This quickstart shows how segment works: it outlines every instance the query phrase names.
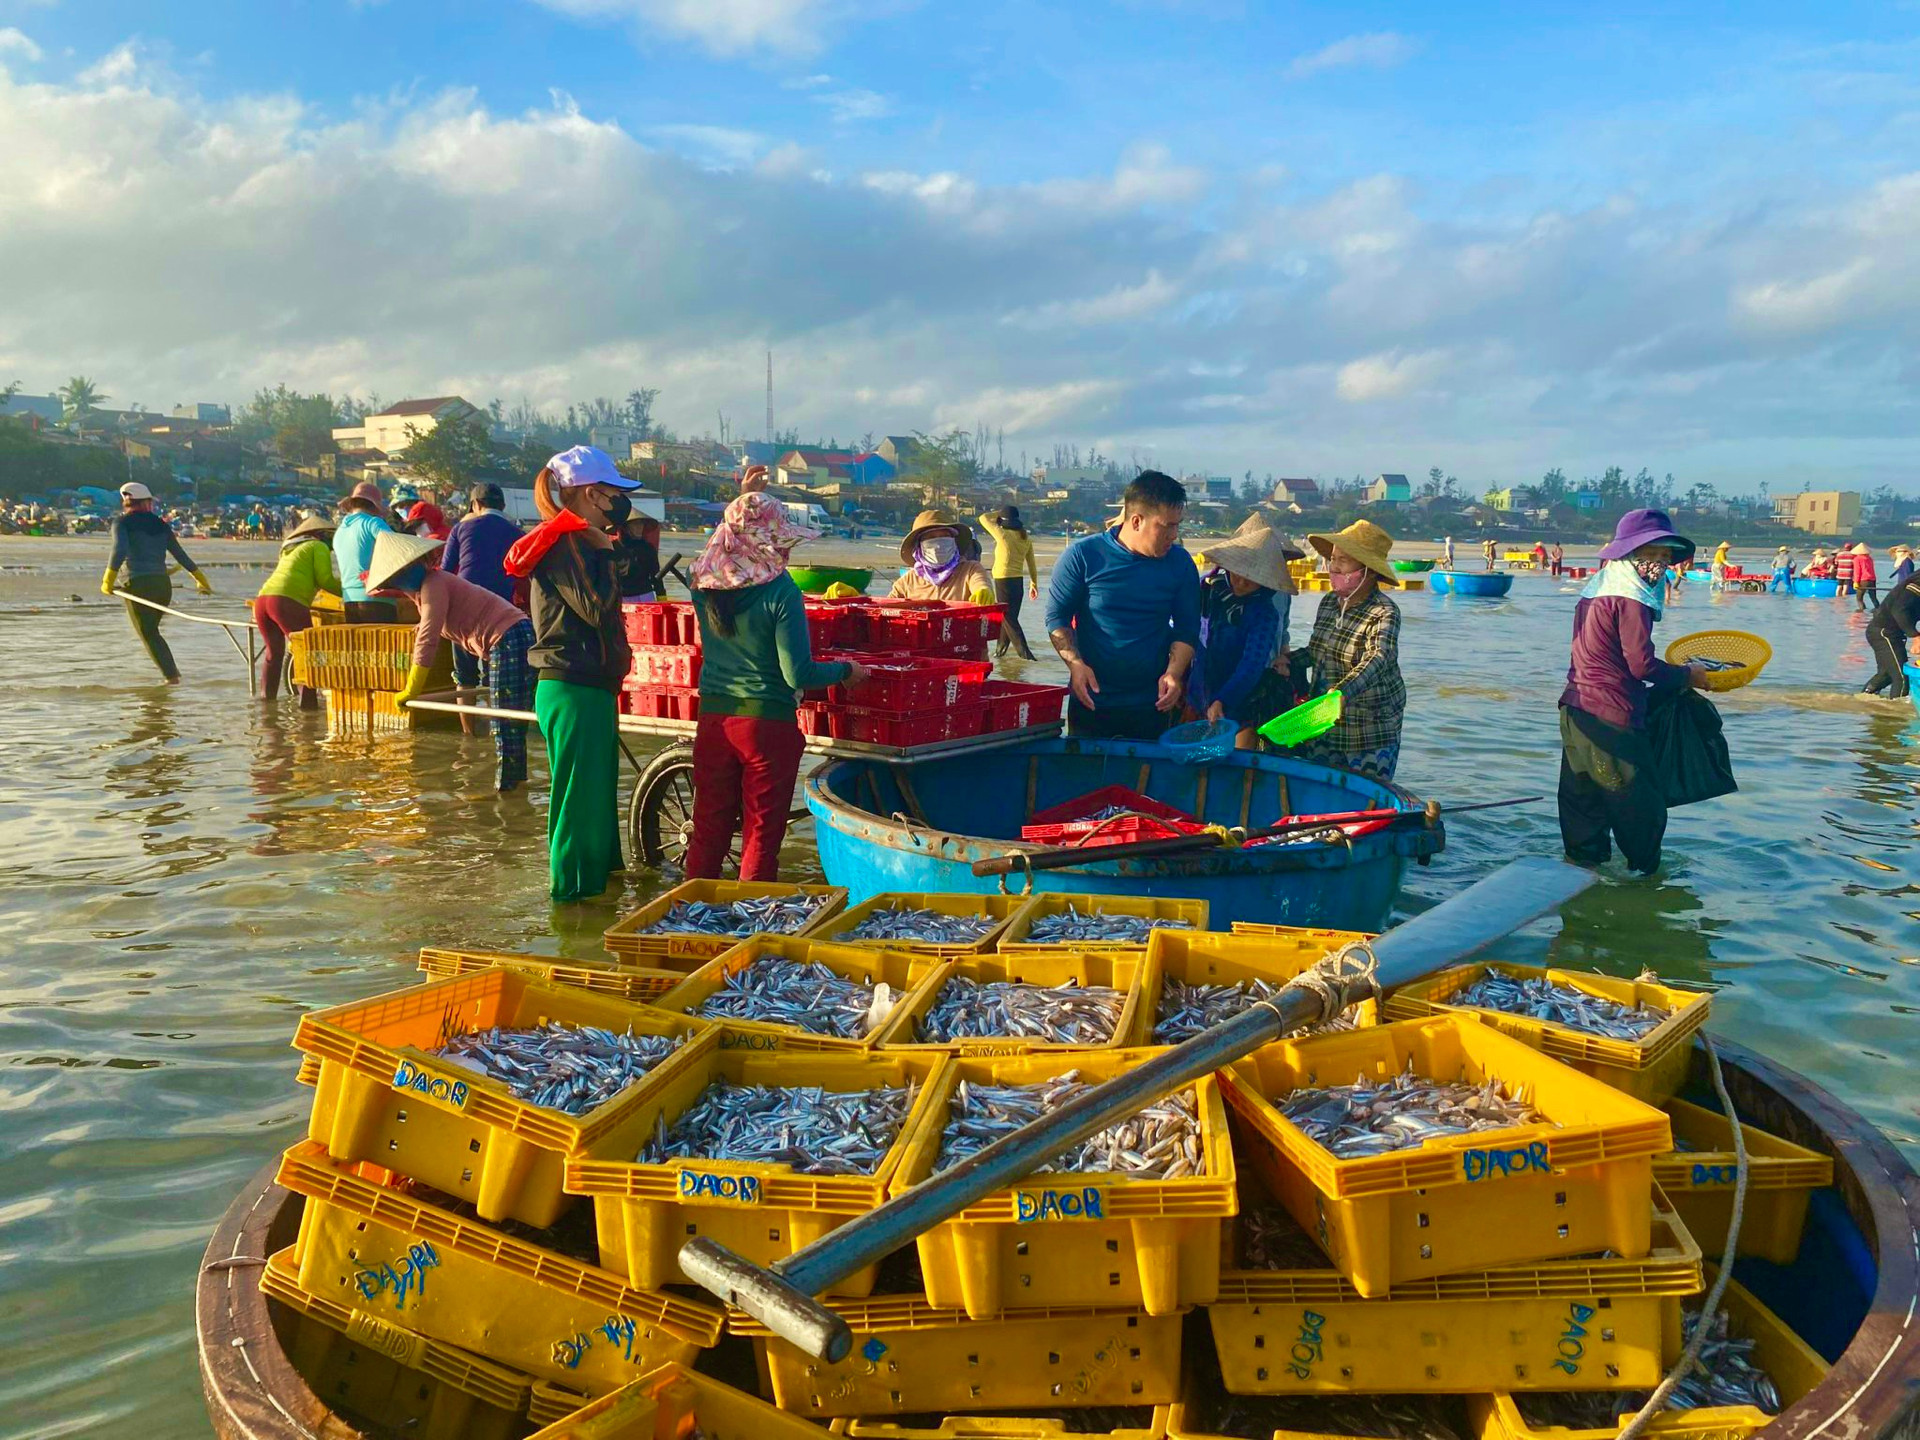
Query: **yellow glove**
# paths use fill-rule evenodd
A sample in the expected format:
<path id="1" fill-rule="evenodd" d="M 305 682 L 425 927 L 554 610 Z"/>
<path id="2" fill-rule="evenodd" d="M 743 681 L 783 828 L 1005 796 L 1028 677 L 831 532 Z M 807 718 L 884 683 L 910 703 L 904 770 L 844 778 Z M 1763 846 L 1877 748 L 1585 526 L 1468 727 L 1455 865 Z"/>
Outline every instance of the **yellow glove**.
<path id="1" fill-rule="evenodd" d="M 983 587 L 973 591 L 971 598 L 972 603 L 984 605 L 995 603 L 995 595 L 991 589 Z"/>
<path id="2" fill-rule="evenodd" d="M 410 666 L 406 683 L 395 697 L 396 705 L 403 708 L 413 699 L 425 691 L 429 678 L 429 669 L 416 664 Z"/>
<path id="3" fill-rule="evenodd" d="M 117 572 L 113 569 L 108 569 L 103 574 L 101 585 L 101 594 L 111 596 L 115 593 L 115 583 Z"/>
<path id="4" fill-rule="evenodd" d="M 202 572 L 195 571 L 192 577 L 199 593 L 203 595 L 210 595 L 214 593 L 213 588 Z"/>

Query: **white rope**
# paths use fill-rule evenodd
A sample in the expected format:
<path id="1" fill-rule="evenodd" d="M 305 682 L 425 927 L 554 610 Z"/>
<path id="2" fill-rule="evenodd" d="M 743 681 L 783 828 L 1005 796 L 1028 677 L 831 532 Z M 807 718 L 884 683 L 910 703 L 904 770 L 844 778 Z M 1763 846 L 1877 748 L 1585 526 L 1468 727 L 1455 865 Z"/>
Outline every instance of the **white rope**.
<path id="1" fill-rule="evenodd" d="M 1706 1050 L 1712 1082 L 1732 1129 L 1737 1163 L 1736 1179 L 1726 1241 L 1717 1276 L 1702 1306 L 1692 1338 L 1678 1362 L 1652 1394 L 1644 1406 L 1620 1430 L 1615 1440 L 1636 1440 L 1652 1418 L 1663 1408 L 1673 1391 L 1695 1365 L 1732 1275 L 1747 1190 L 1749 1166 L 1744 1131 L 1725 1083 L 1719 1059 L 1709 1036 L 1702 1030 L 1701 1038 Z"/>
<path id="2" fill-rule="evenodd" d="M 1331 1020 L 1359 998 L 1379 998 L 1378 963 L 1369 941 L 1360 939 L 1345 943 L 1314 966 L 1294 977 L 1289 985 L 1306 990 L 1321 1001 L 1321 1011 L 1318 1021 Z M 1364 996 L 1349 999 L 1349 988 L 1361 984 L 1368 993 Z"/>

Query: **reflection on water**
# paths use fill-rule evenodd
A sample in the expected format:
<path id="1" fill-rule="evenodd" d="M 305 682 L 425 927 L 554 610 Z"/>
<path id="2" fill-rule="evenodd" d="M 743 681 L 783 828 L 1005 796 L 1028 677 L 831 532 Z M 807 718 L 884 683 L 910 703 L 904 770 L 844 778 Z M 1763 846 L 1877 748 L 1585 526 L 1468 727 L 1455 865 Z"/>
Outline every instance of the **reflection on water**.
<path id="1" fill-rule="evenodd" d="M 591 957 L 606 924 L 656 886 L 645 874 L 599 901 L 554 907 L 545 899 L 545 782 L 537 743 L 532 784 L 511 798 L 491 794 L 491 738 L 441 732 L 327 736 L 324 716 L 249 701 L 239 661 L 216 632 L 169 624 L 188 681 L 165 688 L 141 657 L 116 604 L 66 601 L 99 574 L 96 544 L 0 540 L 0 589 L 0 1064 L 0 1380 L 0 1436 L 205 1434 L 192 1348 L 191 1284 L 204 1237 L 242 1180 L 301 1132 L 304 1106 L 287 1040 L 301 1010 L 409 983 L 418 946 L 465 945 Z M 1691 586 L 1661 626 L 1663 636 L 1725 626 L 1759 631 L 1777 652 L 1763 684 L 1719 698 L 1742 791 L 1674 814 L 1663 873 L 1643 881 L 1611 869 L 1602 884 L 1497 952 L 1515 960 L 1718 983 L 1713 1026 L 1830 1086 L 1911 1148 L 1920 1134 L 1907 1070 L 1920 1003 L 1920 735 L 1911 706 L 1854 697 L 1867 667 L 1858 621 L 1837 602 L 1711 596 Z M 1417 792 L 1454 804 L 1553 791 L 1571 595 L 1524 576 L 1504 603 L 1405 595 L 1402 650 L 1411 696 L 1402 779 Z M 1551 801 L 1451 820 L 1448 852 L 1408 877 L 1402 910 L 1427 906 L 1515 854 L 1558 849 Z M 219 585 L 226 614 L 260 577 L 267 547 L 206 546 Z M 809 826 L 791 830 L 783 864 L 796 879 L 815 867 Z M 1003 675 L 1058 680 L 1055 661 L 1006 662 Z M 882 549 L 821 546 L 819 559 L 878 562 Z M 1310 630 L 1317 596 L 1296 602 L 1295 633 Z"/>

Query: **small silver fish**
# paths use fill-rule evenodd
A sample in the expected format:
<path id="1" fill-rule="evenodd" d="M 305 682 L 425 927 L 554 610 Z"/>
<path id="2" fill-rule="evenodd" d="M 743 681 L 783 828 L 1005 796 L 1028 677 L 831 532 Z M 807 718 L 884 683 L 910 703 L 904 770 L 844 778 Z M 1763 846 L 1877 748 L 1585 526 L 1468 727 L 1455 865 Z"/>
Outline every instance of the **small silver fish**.
<path id="1" fill-rule="evenodd" d="M 708 1086 L 668 1127 L 662 1122 L 639 1152 L 639 1163 L 660 1164 L 675 1158 L 725 1160 L 783 1164 L 799 1173 L 818 1175 L 873 1175 L 897 1139 L 917 1095 L 917 1081 L 902 1087 L 846 1092 L 828 1091 L 816 1086 L 785 1087 L 743 1086 L 717 1082 Z"/>
<path id="2" fill-rule="evenodd" d="M 522 1030 L 496 1027 L 456 1036 L 433 1054 L 501 1080 L 518 1099 L 578 1117 L 597 1107 L 643 1077 L 682 1044 L 684 1037 L 619 1034 L 602 1028 L 551 1023 Z"/>
<path id="3" fill-rule="evenodd" d="M 1051 988 L 1018 982 L 980 981 L 956 974 L 943 985 L 917 1027 L 917 1037 L 924 1043 L 942 1043 L 955 1040 L 1006 1037 L 1032 1038 L 1063 1045 L 1104 1045 L 1111 1042 L 1126 1002 L 1125 992 L 1106 987 L 1069 983 Z"/>
<path id="4" fill-rule="evenodd" d="M 1144 944 L 1154 929 L 1193 929 L 1192 922 L 1183 919 L 1155 918 L 1094 910 L 1080 911 L 1070 902 L 1064 912 L 1040 916 L 1030 926 L 1025 939 L 1032 943 L 1094 942 Z"/>
<path id="5" fill-rule="evenodd" d="M 1133 1179 L 1173 1179 L 1206 1173 L 1196 1093 L 1190 1088 L 1150 1105 L 1067 1151 L 1034 1172 L 1114 1173 Z M 1072 1069 L 1045 1082 L 1029 1086 L 981 1084 L 962 1080 L 955 1088 L 934 1169 L 936 1173 L 1048 1113 L 1089 1088 Z"/>
<path id="6" fill-rule="evenodd" d="M 662 918 L 633 933 L 640 934 L 696 934 L 745 936 L 753 934 L 792 934 L 803 928 L 831 899 L 827 896 L 812 896 L 797 891 L 791 895 L 745 898 L 721 905 L 698 901 L 676 901 Z"/>
<path id="7" fill-rule="evenodd" d="M 1669 1018 L 1666 1011 L 1644 1005 L 1628 1006 L 1543 977 L 1517 977 L 1491 970 L 1446 1002 L 1461 1007 L 1484 1009 L 1531 1017 L 1587 1033 L 1620 1040 L 1641 1040 Z"/>
<path id="8" fill-rule="evenodd" d="M 1751 1406 L 1768 1415 L 1778 1415 L 1783 1405 L 1775 1380 L 1754 1358 L 1755 1340 L 1731 1336 L 1728 1311 L 1718 1312 L 1700 1351 L 1698 1362 L 1672 1391 L 1663 1409 L 1684 1410 L 1725 1406 Z M 1515 1392 L 1513 1399 L 1529 1425 L 1612 1429 L 1619 1419 L 1637 1412 L 1652 1395 L 1649 1390 L 1621 1392 Z M 1683 1319 L 1683 1344 L 1690 1344 L 1701 1319 L 1697 1309 L 1689 1309 Z"/>
<path id="9" fill-rule="evenodd" d="M 785 1025 L 815 1033 L 849 1040 L 863 1038 L 884 1014 L 884 1007 L 876 1010 L 876 987 L 845 978 L 821 963 L 795 961 L 779 955 L 764 955 L 727 977 L 723 987 L 702 1003 L 695 1012 L 704 1018 L 746 1020 Z"/>
<path id="10" fill-rule="evenodd" d="M 1169 977 L 1164 981 L 1152 1039 L 1159 1044 L 1177 1044 L 1230 1019 L 1256 1003 L 1277 998 L 1285 985 L 1257 979 L 1241 983 L 1188 984 Z M 1342 1014 L 1311 1028 L 1312 1034 L 1354 1029 L 1358 1019 L 1358 1007 L 1349 1006 Z M 1308 1033 L 1303 1028 L 1290 1034 Z"/>
<path id="11" fill-rule="evenodd" d="M 896 940 L 933 944 L 971 944 L 1001 924 L 998 918 L 985 915 L 951 915 L 929 909 L 880 908 L 871 912 L 842 938 L 853 940 Z"/>
<path id="12" fill-rule="evenodd" d="M 1509 1097 L 1497 1080 L 1491 1078 L 1481 1085 L 1433 1080 L 1416 1074 L 1409 1068 L 1384 1081 L 1374 1082 L 1362 1076 L 1351 1086 L 1297 1089 L 1274 1101 L 1282 1114 L 1338 1158 L 1349 1159 L 1382 1154 L 1419 1145 L 1431 1139 L 1541 1122 L 1546 1118 L 1518 1096 Z"/>

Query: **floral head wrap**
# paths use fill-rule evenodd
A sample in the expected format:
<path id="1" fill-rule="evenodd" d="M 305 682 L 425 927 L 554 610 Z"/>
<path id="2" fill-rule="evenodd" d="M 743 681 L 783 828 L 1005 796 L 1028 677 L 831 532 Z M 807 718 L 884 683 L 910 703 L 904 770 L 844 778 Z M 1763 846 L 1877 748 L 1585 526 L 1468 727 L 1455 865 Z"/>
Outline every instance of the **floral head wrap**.
<path id="1" fill-rule="evenodd" d="M 818 538 L 820 530 L 793 520 L 781 502 L 761 491 L 740 495 L 727 505 L 722 521 L 691 568 L 695 588 L 713 590 L 741 589 L 774 579 L 787 569 L 787 553 L 800 542 Z"/>

